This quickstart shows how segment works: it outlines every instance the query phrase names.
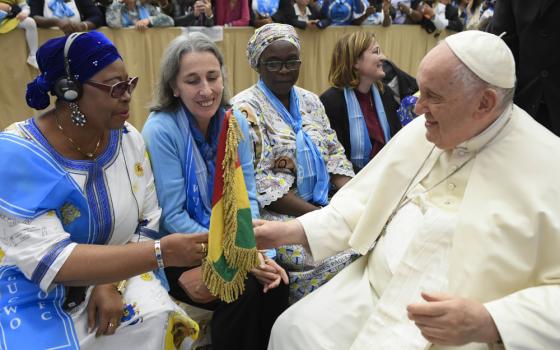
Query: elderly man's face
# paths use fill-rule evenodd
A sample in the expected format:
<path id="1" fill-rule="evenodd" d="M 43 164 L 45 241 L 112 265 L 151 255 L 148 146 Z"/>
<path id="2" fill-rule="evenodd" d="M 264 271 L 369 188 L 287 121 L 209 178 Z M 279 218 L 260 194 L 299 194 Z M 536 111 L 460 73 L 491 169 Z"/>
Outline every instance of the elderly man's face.
<path id="1" fill-rule="evenodd" d="M 478 96 L 468 96 L 461 81 L 454 81 L 453 76 L 454 69 L 457 65 L 462 64 L 445 44 L 441 44 L 428 53 L 421 63 L 417 77 L 421 95 L 416 105 L 415 111 L 418 115 L 425 114 L 426 138 L 440 149 L 451 149 L 476 135 L 480 129 L 479 123 L 472 117 L 478 102 Z"/>

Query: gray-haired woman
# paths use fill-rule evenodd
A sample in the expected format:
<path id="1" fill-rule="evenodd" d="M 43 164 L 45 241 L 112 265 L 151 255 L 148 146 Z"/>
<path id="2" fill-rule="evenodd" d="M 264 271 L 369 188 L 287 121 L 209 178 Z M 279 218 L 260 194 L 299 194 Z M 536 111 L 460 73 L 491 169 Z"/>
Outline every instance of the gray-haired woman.
<path id="1" fill-rule="evenodd" d="M 165 234 L 173 232 L 193 233 L 208 232 L 211 212 L 211 191 L 213 184 L 218 138 L 228 101 L 225 86 L 224 60 L 216 45 L 201 33 L 194 33 L 189 36 L 176 38 L 165 51 L 161 64 L 161 72 L 152 111 L 143 129 L 143 133 L 152 162 L 159 201 L 163 211 L 160 230 Z M 263 257 L 263 266 L 251 271 L 246 280 L 244 293 L 232 304 L 212 300 L 208 293 L 198 294 L 191 286 L 205 287 L 201 281 L 201 268 L 187 269 L 166 269 L 166 275 L 170 284 L 170 294 L 179 300 L 214 311 L 211 324 L 213 349 L 265 349 L 273 322 L 287 306 L 288 294 L 286 272 L 271 259 Z M 244 136 L 239 145 L 238 150 L 253 217 L 257 219 L 259 211 L 256 199 L 252 153 L 247 120 L 235 109 L 234 114 Z"/>

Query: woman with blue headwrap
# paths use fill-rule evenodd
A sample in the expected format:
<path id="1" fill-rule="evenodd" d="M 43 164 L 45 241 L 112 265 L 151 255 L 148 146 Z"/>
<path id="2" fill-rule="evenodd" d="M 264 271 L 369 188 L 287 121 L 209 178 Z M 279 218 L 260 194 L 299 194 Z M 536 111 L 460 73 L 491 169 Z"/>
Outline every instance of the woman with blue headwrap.
<path id="1" fill-rule="evenodd" d="M 139 78 L 129 77 L 122 60 L 114 45 L 100 32 L 88 32 L 49 40 L 38 50 L 37 57 L 41 73 L 28 85 L 26 97 L 29 106 L 42 111 L 50 105 L 49 93 L 57 98 L 54 107 L 35 117 L 16 123 L 0 134 L 0 169 L 0 244 L 2 259 L 0 265 L 0 308 L 7 311 L 0 321 L 3 332 L 1 347 L 7 349 L 124 349 L 173 349 L 184 341 L 186 346 L 192 342 L 188 335 L 196 337 L 197 325 L 184 314 L 169 297 L 153 270 L 167 266 L 188 266 L 199 264 L 204 255 L 207 235 L 169 235 L 160 239 L 158 232 L 160 213 L 152 174 L 141 135 L 128 123 L 130 98 Z"/>
<path id="2" fill-rule="evenodd" d="M 150 115 L 142 132 L 152 161 L 158 197 L 162 208 L 161 227 L 162 233 L 181 232 L 186 236 L 209 231 L 219 138 L 228 104 L 224 59 L 216 44 L 202 33 L 192 33 L 188 37 L 182 36 L 173 40 L 163 54 L 155 101 Z M 164 269 L 171 289 L 170 294 L 177 300 L 213 311 L 211 326 L 212 350 L 264 350 L 267 346 L 271 328 L 276 318 L 288 307 L 288 278 L 285 271 L 269 256 L 260 254 L 262 265 L 251 270 L 244 282 L 244 292 L 232 303 L 223 302 L 212 296 L 202 281 L 202 270 L 200 266 L 189 268 L 173 267 Z M 238 148 L 239 160 L 251 209 L 252 217 L 257 218 L 259 213 L 255 190 L 255 184 L 249 125 L 240 112 L 233 108 L 232 112 L 238 123 L 242 136 Z"/>
<path id="3" fill-rule="evenodd" d="M 248 44 L 247 53 L 251 67 L 259 73 L 260 78 L 257 84 L 240 93 L 232 99 L 233 105 L 246 115 L 252 127 L 251 132 L 255 153 L 255 173 L 258 199 L 262 218 L 275 220 L 286 220 L 320 208 L 328 203 L 330 192 L 343 186 L 354 174 L 351 163 L 347 160 L 343 149 L 330 125 L 322 104 L 316 95 L 306 90 L 294 86 L 299 76 L 300 60 L 300 41 L 292 25 L 274 23 L 266 25 L 256 30 Z M 337 267 L 326 262 L 320 275 L 313 274 L 313 267 L 301 246 L 279 248 L 279 258 L 290 271 L 291 300 L 295 301 L 317 287 L 316 281 L 324 281 L 336 273 Z"/>

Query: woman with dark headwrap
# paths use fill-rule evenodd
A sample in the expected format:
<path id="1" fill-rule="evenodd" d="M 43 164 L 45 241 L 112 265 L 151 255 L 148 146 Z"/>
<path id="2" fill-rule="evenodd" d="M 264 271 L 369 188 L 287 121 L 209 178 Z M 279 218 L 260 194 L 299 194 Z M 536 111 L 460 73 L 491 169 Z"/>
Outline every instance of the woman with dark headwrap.
<path id="1" fill-rule="evenodd" d="M 351 163 L 346 159 L 343 148 L 332 129 L 318 96 L 306 90 L 294 86 L 299 76 L 300 60 L 300 43 L 297 34 L 291 25 L 273 23 L 257 29 L 248 44 L 247 53 L 251 67 L 261 75 L 258 83 L 234 97 L 232 104 L 246 115 L 252 127 L 251 132 L 255 153 L 255 171 L 257 194 L 262 219 L 286 220 L 320 208 L 328 203 L 330 190 L 336 190 L 343 186 L 354 174 Z M 321 263 L 321 269 L 314 269 L 315 265 L 307 259 L 301 246 L 280 247 L 277 255 L 290 272 L 291 302 L 295 301 L 311 291 L 336 273 L 341 266 L 337 263 L 344 259 L 335 259 Z M 318 275 L 312 271 L 321 271 Z"/>
<path id="2" fill-rule="evenodd" d="M 0 266 L 0 309 L 9 311 L 0 320 L 3 331 L 2 347 L 9 349 L 44 349 L 48 348 L 81 349 L 169 349 L 180 346 L 187 335 L 196 336 L 198 326 L 173 303 L 153 270 L 167 266 L 191 266 L 200 263 L 206 251 L 207 235 L 169 235 L 160 239 L 158 233 L 160 213 L 151 170 L 141 135 L 128 123 L 130 98 L 139 78 L 129 77 L 117 49 L 101 32 L 88 32 L 48 40 L 38 51 L 37 58 L 41 74 L 28 85 L 26 97 L 29 106 L 41 110 L 49 106 L 49 92 L 57 98 L 55 106 L 38 116 L 15 124 L 0 134 L 0 233 L 0 246 L 3 257 Z M 187 337 L 185 347 L 193 341 Z"/>

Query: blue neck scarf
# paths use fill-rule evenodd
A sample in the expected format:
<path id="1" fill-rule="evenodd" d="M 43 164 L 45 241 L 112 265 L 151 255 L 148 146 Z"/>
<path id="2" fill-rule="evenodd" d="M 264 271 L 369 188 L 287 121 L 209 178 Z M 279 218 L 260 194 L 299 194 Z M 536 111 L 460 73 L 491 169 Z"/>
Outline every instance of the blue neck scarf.
<path id="1" fill-rule="evenodd" d="M 354 90 L 346 87 L 344 89 L 344 96 L 346 101 L 347 111 L 349 122 L 351 150 L 351 161 L 353 165 L 360 169 L 364 167 L 369 162 L 372 146 L 365 120 Z M 371 90 L 378 118 L 380 122 L 386 143 L 390 140 L 390 129 L 386 114 L 383 105 L 380 94 L 375 84 L 372 84 Z"/>
<path id="2" fill-rule="evenodd" d="M 217 149 L 218 138 L 225 112 L 221 106 L 212 118 L 208 127 L 208 137 L 206 138 L 198 128 L 196 121 L 188 109 L 183 105 L 179 110 L 176 119 L 177 123 L 185 142 L 185 170 L 186 196 L 185 209 L 188 213 L 190 217 L 202 226 L 209 228 L 210 222 L 212 193 L 215 170 L 215 164 Z"/>
<path id="3" fill-rule="evenodd" d="M 65 2 L 64 0 L 53 0 L 49 2 L 48 7 L 52 12 L 55 17 L 60 18 L 70 17 L 74 16 L 74 12 L 71 9 Z"/>
<path id="4" fill-rule="evenodd" d="M 330 179 L 322 155 L 307 133 L 302 129 L 302 119 L 299 107 L 299 98 L 293 86 L 290 92 L 290 108 L 289 112 L 276 96 L 272 93 L 261 79 L 258 80 L 257 86 L 265 95 L 270 103 L 283 119 L 292 129 L 296 135 L 297 186 L 298 192 L 301 198 L 319 205 L 324 205 L 328 204 L 328 195 Z"/>
<path id="5" fill-rule="evenodd" d="M 130 19 L 129 12 L 130 10 L 126 7 L 124 7 L 125 10 L 121 12 L 121 16 L 122 26 L 125 27 L 129 27 L 134 25 L 133 21 Z M 136 4 L 136 11 L 138 11 L 138 20 L 147 19 L 150 17 L 149 12 L 142 4 L 137 1 Z"/>

